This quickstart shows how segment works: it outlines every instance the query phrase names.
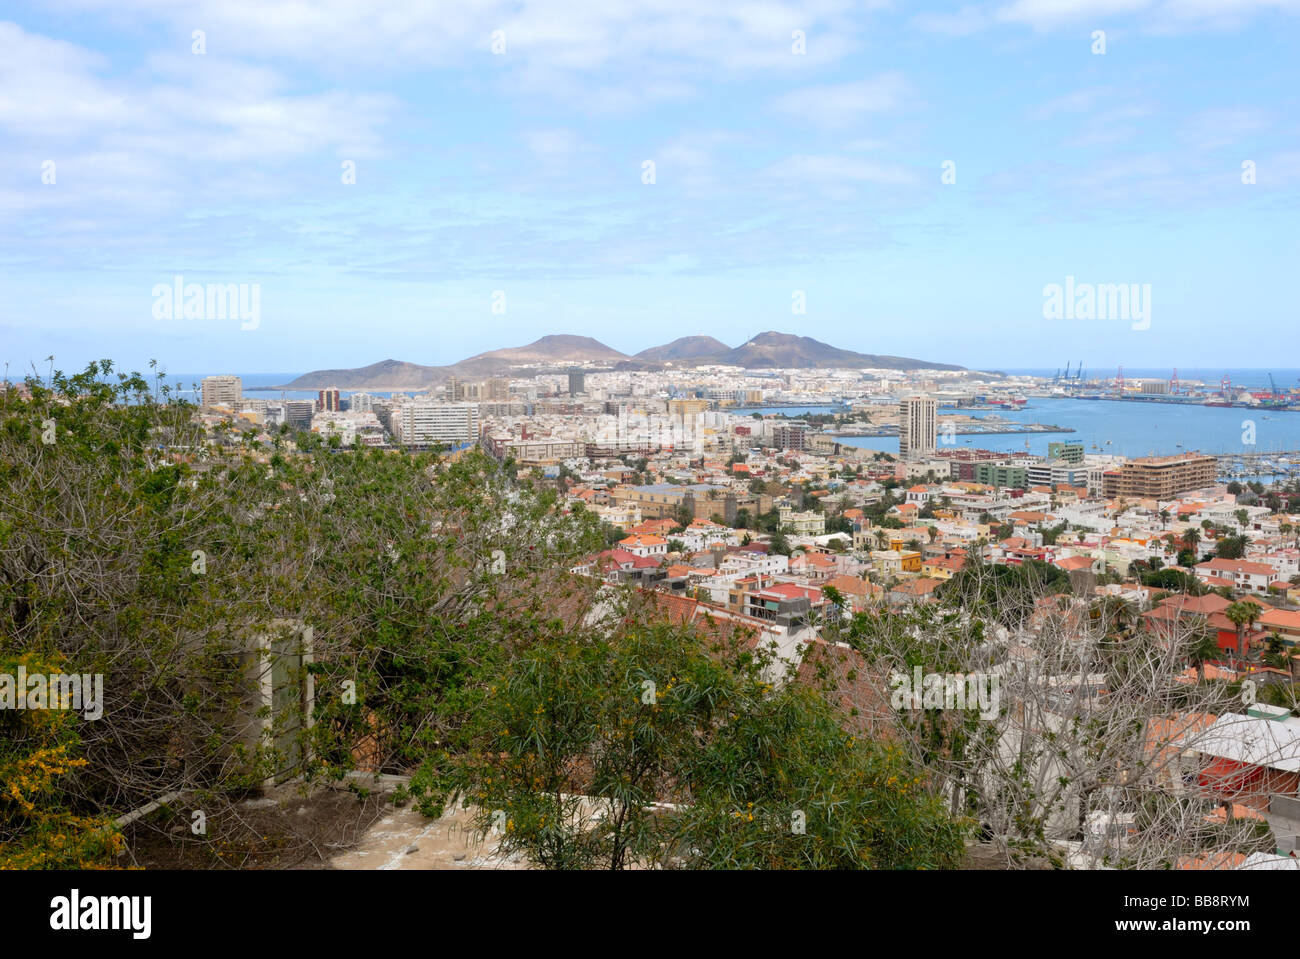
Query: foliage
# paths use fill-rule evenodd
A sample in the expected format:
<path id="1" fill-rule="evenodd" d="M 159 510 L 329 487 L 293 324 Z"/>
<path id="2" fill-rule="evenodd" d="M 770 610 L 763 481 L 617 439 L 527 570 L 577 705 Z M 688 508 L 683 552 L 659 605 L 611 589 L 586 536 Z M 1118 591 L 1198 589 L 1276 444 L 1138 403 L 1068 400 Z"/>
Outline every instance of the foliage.
<path id="1" fill-rule="evenodd" d="M 79 756 L 78 713 L 65 709 L 0 710 L 0 869 L 109 869 L 123 843 L 112 821 L 100 817 L 79 815 L 70 808 L 67 781 L 88 763 Z M 0 674 L 16 677 L 21 666 L 28 675 L 61 673 L 59 661 L 40 659 L 31 654 L 16 656 L 0 654 Z"/>
<path id="2" fill-rule="evenodd" d="M 735 636 L 707 638 L 689 628 L 657 622 L 624 605 L 615 634 L 603 629 L 546 631 L 503 672 L 484 704 L 475 750 L 466 756 L 445 755 L 423 768 L 415 783 L 431 813 L 439 810 L 443 796 L 474 801 L 480 830 L 504 828 L 503 845 L 551 868 L 939 868 L 957 865 L 965 825 L 948 817 L 895 752 L 850 735 L 819 691 L 797 683 L 774 689 L 768 677 L 769 658 L 751 651 Z"/>

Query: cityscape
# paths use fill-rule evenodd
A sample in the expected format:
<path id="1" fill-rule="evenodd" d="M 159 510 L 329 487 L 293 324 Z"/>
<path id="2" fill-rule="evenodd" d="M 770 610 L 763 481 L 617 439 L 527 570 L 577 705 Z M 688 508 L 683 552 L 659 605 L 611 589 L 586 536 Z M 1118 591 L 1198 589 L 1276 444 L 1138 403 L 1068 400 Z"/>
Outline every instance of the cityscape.
<path id="1" fill-rule="evenodd" d="M 1300 181 L 1294 52 L 1300 6 L 1288 0 L 984 0 L 956 5 L 840 0 L 746 4 L 483 2 L 430 8 L 400 0 L 38 2 L 0 12 L 0 212 L 0 567 L 0 890 L 21 928 L 54 938 L 398 946 L 433 894 L 509 906 L 513 926 L 535 919 L 563 886 L 497 894 L 490 882 L 611 876 L 590 901 L 611 918 L 630 874 L 840 874 L 924 923 L 938 895 L 973 917 L 1016 903 L 1032 930 L 1232 936 L 1283 927 L 1288 889 L 1271 874 L 1300 870 L 1300 376 L 1292 294 Z M 308 920 L 217 921 L 195 903 L 275 903 Z M 902 871 L 926 894 L 911 898 L 891 885 Z"/>

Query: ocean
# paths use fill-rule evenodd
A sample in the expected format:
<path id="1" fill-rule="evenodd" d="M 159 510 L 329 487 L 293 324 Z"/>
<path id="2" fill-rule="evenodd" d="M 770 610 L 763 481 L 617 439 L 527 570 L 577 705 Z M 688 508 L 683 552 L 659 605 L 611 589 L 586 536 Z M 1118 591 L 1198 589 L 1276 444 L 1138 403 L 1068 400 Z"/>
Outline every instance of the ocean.
<path id="1" fill-rule="evenodd" d="M 1028 452 L 1044 456 L 1051 441 L 1083 442 L 1086 451 L 1127 456 L 1168 455 L 1194 450 L 1210 453 L 1261 453 L 1300 450 L 1300 412 L 1271 411 L 1099 400 L 1030 397 L 1023 409 L 997 414 L 1012 422 L 1045 424 L 1070 428 L 1075 432 L 958 436 L 958 445 L 1008 452 Z M 896 453 L 898 448 L 897 437 L 841 439 L 844 444 Z M 1254 445 L 1243 443 L 1253 423 Z M 979 412 L 970 412 L 971 416 L 984 418 Z"/>

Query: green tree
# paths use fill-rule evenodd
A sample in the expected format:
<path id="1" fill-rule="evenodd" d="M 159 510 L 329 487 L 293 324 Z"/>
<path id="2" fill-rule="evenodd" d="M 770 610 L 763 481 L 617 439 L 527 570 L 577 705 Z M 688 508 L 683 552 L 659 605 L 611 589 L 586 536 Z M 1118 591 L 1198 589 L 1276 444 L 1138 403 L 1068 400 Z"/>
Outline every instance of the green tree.
<path id="1" fill-rule="evenodd" d="M 484 834 L 499 824 L 504 851 L 518 851 L 547 868 L 952 868 L 961 860 L 965 823 L 951 819 L 893 752 L 848 733 L 820 690 L 798 682 L 772 688 L 765 657 L 752 654 L 739 636 L 709 638 L 691 629 L 654 621 L 639 610 L 628 608 L 616 633 L 555 631 L 538 637 L 491 687 L 473 753 L 429 762 L 413 783 L 431 812 L 439 811 L 442 797 L 467 798 L 476 805 L 475 823 Z"/>
<path id="2" fill-rule="evenodd" d="M 1224 614 L 1234 625 L 1236 629 L 1237 655 L 1242 659 L 1246 659 L 1245 636 L 1245 628 L 1249 625 L 1258 617 L 1257 607 L 1253 603 L 1241 602 L 1234 602 L 1224 609 Z"/>
<path id="3" fill-rule="evenodd" d="M 1222 658 L 1222 652 L 1213 631 L 1203 624 L 1189 636 L 1186 652 L 1189 661 L 1197 668 L 1198 682 L 1204 682 L 1205 677 L 1204 670 L 1205 663 Z"/>

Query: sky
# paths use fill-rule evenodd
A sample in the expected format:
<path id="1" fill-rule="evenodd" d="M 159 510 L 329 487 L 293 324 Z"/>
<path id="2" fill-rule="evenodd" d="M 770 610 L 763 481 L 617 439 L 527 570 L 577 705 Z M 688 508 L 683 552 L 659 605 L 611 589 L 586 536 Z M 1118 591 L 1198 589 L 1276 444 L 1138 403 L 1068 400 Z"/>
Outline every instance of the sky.
<path id="1" fill-rule="evenodd" d="M 1300 0 L 991 0 L 984 2 L 593 0 L 434 2 L 263 0 L 63 0 L 0 6 L 0 357 L 12 375 L 110 358 L 120 367 L 195 372 L 295 371 L 360 366 L 388 358 L 438 365 L 554 333 L 586 334 L 628 354 L 695 333 L 738 345 L 766 329 L 807 335 L 843 348 L 981 367 L 1236 367 L 1295 366 L 1300 239 Z M 1072 284 L 1135 284 L 1146 316 L 1048 316 L 1048 289 Z M 249 309 L 239 318 L 168 302 L 174 285 L 237 285 Z"/>

